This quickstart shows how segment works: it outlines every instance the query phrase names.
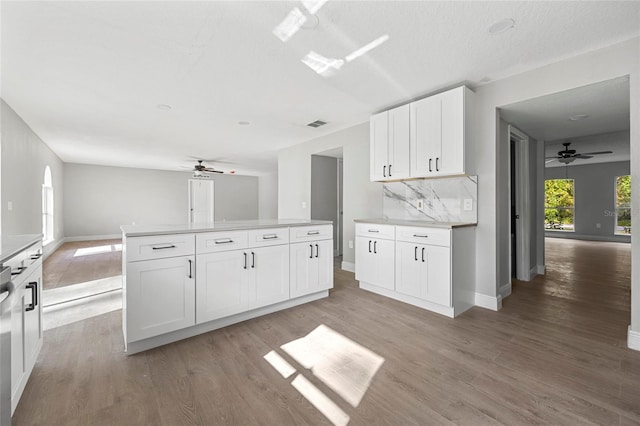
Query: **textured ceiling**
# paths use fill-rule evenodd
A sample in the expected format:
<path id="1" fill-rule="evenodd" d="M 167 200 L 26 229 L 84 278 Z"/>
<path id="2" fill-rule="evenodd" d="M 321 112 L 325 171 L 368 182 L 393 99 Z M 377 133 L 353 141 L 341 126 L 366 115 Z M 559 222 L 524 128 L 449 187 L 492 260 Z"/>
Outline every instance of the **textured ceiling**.
<path id="1" fill-rule="evenodd" d="M 0 2 L 2 31 L 1 59 L 2 97 L 64 161 L 71 162 L 177 170 L 188 164 L 188 156 L 227 161 L 219 166 L 252 174 L 275 170 L 277 150 L 366 121 L 370 114 L 450 86 L 465 83 L 474 86 L 638 36 L 640 2 L 467 2 L 329 1 L 318 11 L 318 26 L 301 30 L 285 43 L 271 33 L 293 7 L 302 7 L 301 2 L 150 2 Z M 390 38 L 379 47 L 345 65 L 332 77 L 321 77 L 300 61 L 311 50 L 330 58 L 344 58 L 350 53 L 386 33 Z M 503 18 L 513 18 L 516 28 L 499 35 L 490 35 L 487 28 Z M 317 129 L 304 126 L 317 118 L 330 123 Z M 157 109 L 158 103 L 172 106 L 170 110 Z"/>

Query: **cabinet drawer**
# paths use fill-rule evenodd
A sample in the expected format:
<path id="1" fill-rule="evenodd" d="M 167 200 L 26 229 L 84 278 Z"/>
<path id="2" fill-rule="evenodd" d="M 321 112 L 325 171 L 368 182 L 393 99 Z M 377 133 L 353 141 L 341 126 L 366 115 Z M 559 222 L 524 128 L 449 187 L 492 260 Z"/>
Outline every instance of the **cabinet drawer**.
<path id="1" fill-rule="evenodd" d="M 321 225 L 317 226 L 310 226 L 290 227 L 290 241 L 291 243 L 308 241 L 312 241 L 329 239 L 333 238 L 333 225 Z"/>
<path id="2" fill-rule="evenodd" d="M 220 231 L 218 232 L 212 232 L 197 234 L 196 237 L 196 249 L 198 254 L 219 252 L 240 249 L 248 248 L 248 231 Z"/>
<path id="3" fill-rule="evenodd" d="M 33 245 L 25 250 L 26 258 L 26 265 L 31 265 L 39 261 L 41 262 L 43 251 L 41 243 L 38 243 Z"/>
<path id="4" fill-rule="evenodd" d="M 451 237 L 450 236 L 450 229 L 412 227 L 397 226 L 396 229 L 396 240 L 415 243 L 424 244 L 443 246 L 450 246 Z"/>
<path id="5" fill-rule="evenodd" d="M 367 237 L 383 239 L 394 239 L 396 231 L 394 225 L 371 224 L 363 223 L 356 223 L 356 236 L 360 236 Z"/>
<path id="6" fill-rule="evenodd" d="M 130 262 L 145 260 L 165 258 L 194 254 L 195 250 L 195 238 L 194 234 L 173 234 L 171 235 L 136 237 L 128 237 L 126 240 L 126 253 L 127 261 Z"/>
<path id="7" fill-rule="evenodd" d="M 276 245 L 289 243 L 289 228 L 272 228 L 270 229 L 250 230 L 248 238 L 250 247 L 256 247 Z"/>

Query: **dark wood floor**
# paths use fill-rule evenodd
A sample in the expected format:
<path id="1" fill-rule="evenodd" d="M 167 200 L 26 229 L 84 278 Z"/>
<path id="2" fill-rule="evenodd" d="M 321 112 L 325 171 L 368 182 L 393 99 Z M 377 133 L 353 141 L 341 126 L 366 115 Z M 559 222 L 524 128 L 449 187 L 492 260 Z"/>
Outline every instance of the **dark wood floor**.
<path id="1" fill-rule="evenodd" d="M 68 242 L 63 244 L 43 262 L 43 286 L 44 290 L 120 275 L 122 271 L 121 251 L 116 250 L 116 245 L 120 245 L 122 241 L 119 239 L 115 240 L 86 241 L 78 242 Z M 96 254 L 91 254 L 91 249 L 96 249 Z"/>
<path id="2" fill-rule="evenodd" d="M 47 331 L 43 350 L 14 417 L 14 425 L 137 424 L 168 425 L 196 424 L 273 425 L 329 424 L 326 418 L 291 385 L 292 377 L 285 379 L 262 357 L 274 349 L 349 415 L 351 425 L 505 424 L 620 425 L 640 424 L 640 353 L 626 348 L 626 335 L 629 322 L 630 245 L 548 239 L 547 252 L 548 274 L 528 283 L 514 282 L 513 292 L 498 313 L 475 307 L 453 320 L 358 289 L 352 273 L 336 270 L 335 287 L 328 298 L 128 357 L 124 355 L 120 311 Z M 322 323 L 385 358 L 358 407 L 354 408 L 280 349 L 281 345 L 308 334 Z"/>

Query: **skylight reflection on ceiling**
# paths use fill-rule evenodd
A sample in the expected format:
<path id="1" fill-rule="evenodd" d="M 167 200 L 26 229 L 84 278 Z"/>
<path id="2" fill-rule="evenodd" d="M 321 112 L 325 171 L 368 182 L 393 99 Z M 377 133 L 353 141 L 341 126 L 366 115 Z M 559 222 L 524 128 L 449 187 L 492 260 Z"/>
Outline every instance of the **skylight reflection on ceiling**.
<path id="1" fill-rule="evenodd" d="M 327 58 L 311 50 L 301 61 L 310 68 L 317 73 L 325 77 L 332 75 L 337 71 L 344 65 L 344 61 L 340 59 Z"/>
<path id="2" fill-rule="evenodd" d="M 290 11 L 281 23 L 276 26 L 273 31 L 274 35 L 279 38 L 283 42 L 288 41 L 302 26 L 307 20 L 307 16 L 298 8 L 296 7 Z"/>
<path id="3" fill-rule="evenodd" d="M 389 34 L 384 34 L 384 35 L 376 39 L 364 46 L 356 50 L 350 54 L 345 57 L 346 62 L 350 62 L 359 57 L 365 54 L 371 50 L 379 46 L 385 42 L 389 39 Z"/>
<path id="4" fill-rule="evenodd" d="M 310 14 L 314 15 L 328 0 L 301 0 L 302 3 L 305 8 Z"/>

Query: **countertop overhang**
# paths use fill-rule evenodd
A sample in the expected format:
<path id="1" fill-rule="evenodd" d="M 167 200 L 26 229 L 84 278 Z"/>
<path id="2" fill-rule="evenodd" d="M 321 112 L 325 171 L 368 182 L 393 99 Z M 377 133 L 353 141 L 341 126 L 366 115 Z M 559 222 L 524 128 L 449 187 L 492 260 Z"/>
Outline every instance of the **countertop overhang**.
<path id="1" fill-rule="evenodd" d="M 37 243 L 42 240 L 42 234 L 23 234 L 25 235 L 6 236 L 2 236 L 0 251 L 0 264 L 2 264 L 24 250 Z"/>
<path id="2" fill-rule="evenodd" d="M 373 218 L 369 219 L 355 219 L 354 222 L 357 223 L 380 224 L 386 225 L 401 226 L 426 227 L 437 228 L 442 228 L 449 229 L 462 227 L 477 226 L 477 223 L 465 222 L 441 222 L 429 221 L 407 220 L 399 220 L 379 218 Z"/>
<path id="3" fill-rule="evenodd" d="M 259 220 L 227 221 L 219 221 L 208 223 L 171 225 L 122 225 L 121 229 L 125 237 L 149 236 L 173 234 L 196 233 L 220 231 L 229 231 L 270 228 L 308 226 L 333 225 L 332 221 L 316 220 L 286 219 L 261 219 Z"/>

